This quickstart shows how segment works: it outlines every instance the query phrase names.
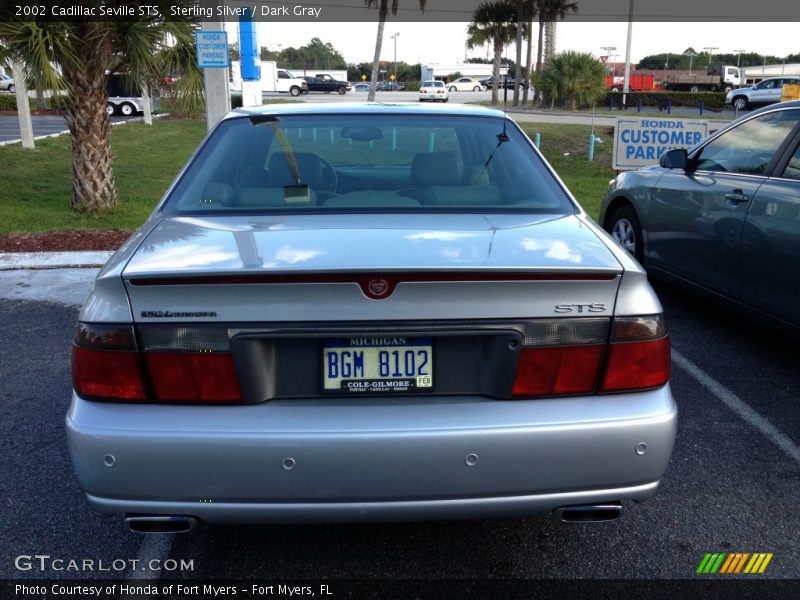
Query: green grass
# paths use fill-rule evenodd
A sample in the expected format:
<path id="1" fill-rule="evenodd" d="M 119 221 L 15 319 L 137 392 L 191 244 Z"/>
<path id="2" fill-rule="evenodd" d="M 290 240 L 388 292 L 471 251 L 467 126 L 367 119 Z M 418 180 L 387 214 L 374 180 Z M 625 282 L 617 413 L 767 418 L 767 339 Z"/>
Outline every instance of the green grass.
<path id="1" fill-rule="evenodd" d="M 205 134 L 205 121 L 156 120 L 152 126 L 146 126 L 142 123 L 130 123 L 112 128 L 111 142 L 119 202 L 117 207 L 102 216 L 79 214 L 70 209 L 69 204 L 72 189 L 70 139 L 68 135 L 37 141 L 35 150 L 23 150 L 19 144 L 0 147 L 0 162 L 3 166 L 2 184 L 0 188 L 0 233 L 41 231 L 71 229 L 130 229 L 138 227 L 145 220 L 172 180 Z"/>
<path id="2" fill-rule="evenodd" d="M 34 151 L 23 150 L 19 144 L 0 147 L 0 162 L 3 166 L 2 184 L 0 188 L 0 233 L 79 229 L 132 229 L 138 227 L 146 218 L 205 133 L 205 123 L 201 121 L 175 120 L 156 120 L 150 128 L 142 123 L 131 123 L 113 128 L 111 141 L 119 201 L 118 206 L 107 214 L 96 216 L 76 213 L 69 208 L 71 184 L 70 139 L 68 135 L 37 141 Z M 609 181 L 614 175 L 611 166 L 612 139 L 610 128 L 596 128 L 596 134 L 602 137 L 605 143 L 596 145 L 594 162 L 587 162 L 588 138 L 591 130 L 589 126 L 574 125 L 525 123 L 521 125 L 531 138 L 540 132 L 542 151 L 575 196 L 590 215 L 596 218 Z"/>
<path id="3" fill-rule="evenodd" d="M 519 123 L 532 140 L 537 132 L 541 134 L 541 151 L 582 206 L 593 218 L 598 219 L 600 203 L 606 192 L 609 180 L 615 176 L 612 165 L 613 127 L 595 127 L 595 135 L 602 139 L 604 143 L 596 143 L 593 162 L 589 162 L 587 158 L 591 127 L 582 125 Z"/>

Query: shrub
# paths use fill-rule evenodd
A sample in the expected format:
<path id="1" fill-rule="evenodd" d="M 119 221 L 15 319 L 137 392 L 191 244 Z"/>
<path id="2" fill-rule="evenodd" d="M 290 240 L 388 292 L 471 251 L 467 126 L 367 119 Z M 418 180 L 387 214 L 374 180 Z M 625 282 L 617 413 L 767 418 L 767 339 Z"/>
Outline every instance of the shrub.
<path id="1" fill-rule="evenodd" d="M 16 95 L 14 94 L 0 94 L 0 110 L 7 111 L 17 111 Z M 31 107 L 31 111 L 35 109 L 35 100 L 29 97 L 29 106 Z"/>
<path id="2" fill-rule="evenodd" d="M 671 100 L 672 107 L 686 107 L 699 108 L 701 102 L 706 110 L 718 111 L 725 108 L 726 92 L 698 92 L 700 93 L 665 91 L 655 91 L 653 92 L 629 92 L 627 99 L 628 107 L 636 107 L 641 99 L 642 106 L 659 108 L 665 110 Z M 603 97 L 597 100 L 597 105 L 612 108 L 620 108 L 622 104 L 622 93 L 608 93 Z"/>
<path id="3" fill-rule="evenodd" d="M 541 74 L 533 77 L 534 86 L 543 93 L 545 103 L 552 103 L 565 106 L 569 109 L 574 109 L 581 105 L 590 105 L 594 103 L 604 95 L 606 87 L 604 66 L 590 53 L 582 53 L 574 51 L 566 51 L 558 54 L 550 61 L 546 65 Z"/>

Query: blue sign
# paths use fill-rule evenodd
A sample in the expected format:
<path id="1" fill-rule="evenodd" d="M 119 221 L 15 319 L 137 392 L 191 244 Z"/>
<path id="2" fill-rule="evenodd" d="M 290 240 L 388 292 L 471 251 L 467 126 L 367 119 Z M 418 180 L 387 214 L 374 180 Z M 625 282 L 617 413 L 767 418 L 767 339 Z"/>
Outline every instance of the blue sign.
<path id="1" fill-rule="evenodd" d="M 696 144 L 709 134 L 707 121 L 665 118 L 654 116 L 644 118 L 618 118 L 615 133 L 612 166 L 614 170 L 637 169 L 645 166 L 657 164 L 662 155 L 668 150 L 678 148 L 688 148 Z"/>
<path id="2" fill-rule="evenodd" d="M 195 41 L 198 67 L 202 69 L 207 68 L 222 68 L 230 66 L 227 36 L 226 31 L 201 31 L 195 31 Z"/>

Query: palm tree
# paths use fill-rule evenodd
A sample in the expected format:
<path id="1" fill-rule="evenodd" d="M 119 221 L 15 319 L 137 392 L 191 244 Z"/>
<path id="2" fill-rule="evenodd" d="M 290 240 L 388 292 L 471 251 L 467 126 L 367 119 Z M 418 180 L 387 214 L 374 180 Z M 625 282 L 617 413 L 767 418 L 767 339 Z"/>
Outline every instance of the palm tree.
<path id="1" fill-rule="evenodd" d="M 110 143 L 111 122 L 106 110 L 108 97 L 107 82 L 110 72 L 126 72 L 132 82 L 145 86 L 151 78 L 177 67 L 182 74 L 179 84 L 185 100 L 197 102 L 197 93 L 202 91 L 202 75 L 195 63 L 193 47 L 193 26 L 187 21 L 141 20 L 122 22 L 76 19 L 65 21 L 39 19 L 26 22 L 0 22 L 0 44 L 11 59 L 24 66 L 26 78 L 32 78 L 51 90 L 66 92 L 68 103 L 66 118 L 71 139 L 73 187 L 70 206 L 77 211 L 97 213 L 114 207 L 118 202 Z"/>
<path id="2" fill-rule="evenodd" d="M 581 105 L 592 104 L 606 92 L 605 85 L 605 69 L 602 63 L 590 53 L 582 53 L 574 51 L 565 51 L 554 56 L 545 66 L 540 74 L 535 77 L 536 90 L 541 90 L 546 98 L 558 104 L 563 104 L 572 109 L 576 108 Z"/>
<path id="3" fill-rule="evenodd" d="M 538 22 L 539 26 L 536 73 L 540 75 L 542 67 L 543 42 L 544 30 L 546 23 L 564 19 L 568 12 L 576 13 L 579 5 L 575 2 L 569 2 L 566 0 L 535 0 L 538 16 Z"/>
<path id="4" fill-rule="evenodd" d="M 527 20 L 527 48 L 525 74 L 526 84 L 523 91 L 522 105 L 527 104 L 530 86 L 529 86 L 532 69 L 532 44 L 533 20 L 536 14 L 537 8 L 536 0 L 525 0 L 525 13 Z"/>
<path id="5" fill-rule="evenodd" d="M 491 44 L 494 50 L 492 96 L 491 101 L 493 105 L 498 103 L 498 84 L 500 76 L 500 64 L 504 45 L 512 39 L 516 10 L 513 0 L 498 0 L 481 3 L 473 13 L 473 21 L 467 26 L 467 47 L 471 49 L 487 43 Z"/>
<path id="6" fill-rule="evenodd" d="M 373 102 L 375 98 L 376 89 L 383 38 L 385 22 L 389 11 L 388 0 L 364 0 L 365 4 L 368 9 L 374 6 L 378 8 L 378 25 L 375 49 L 372 68 L 370 89 L 368 95 L 368 101 Z M 391 10 L 393 15 L 396 15 L 399 5 L 399 0 L 392 0 Z M 419 0 L 420 9 L 424 12 L 426 5 L 426 0 Z"/>
<path id="7" fill-rule="evenodd" d="M 515 85 L 512 104 L 515 108 L 519 103 L 519 92 L 522 73 L 521 69 L 522 57 L 523 24 L 526 22 L 524 10 L 525 0 L 516 0 L 515 8 L 516 36 L 515 77 Z"/>

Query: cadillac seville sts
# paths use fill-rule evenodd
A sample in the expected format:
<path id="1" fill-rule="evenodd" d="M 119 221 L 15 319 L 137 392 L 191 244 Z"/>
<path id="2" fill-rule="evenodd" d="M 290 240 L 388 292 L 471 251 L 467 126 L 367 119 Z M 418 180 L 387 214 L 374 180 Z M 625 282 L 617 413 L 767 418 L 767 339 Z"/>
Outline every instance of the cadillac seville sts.
<path id="1" fill-rule="evenodd" d="M 447 519 L 554 512 L 566 520 L 606 520 L 618 516 L 623 502 L 644 500 L 655 492 L 671 455 L 678 413 L 669 388 L 669 339 L 660 304 L 640 266 L 584 213 L 524 133 L 503 113 L 479 107 L 356 104 L 280 105 L 233 111 L 210 133 L 146 222 L 103 268 L 80 315 L 73 347 L 74 394 L 67 418 L 68 443 L 77 475 L 95 509 L 124 515 L 136 531 L 181 531 L 197 522 L 306 522 Z"/>

